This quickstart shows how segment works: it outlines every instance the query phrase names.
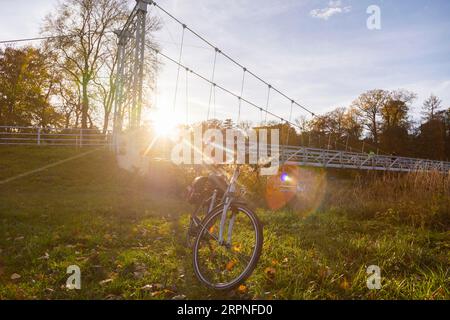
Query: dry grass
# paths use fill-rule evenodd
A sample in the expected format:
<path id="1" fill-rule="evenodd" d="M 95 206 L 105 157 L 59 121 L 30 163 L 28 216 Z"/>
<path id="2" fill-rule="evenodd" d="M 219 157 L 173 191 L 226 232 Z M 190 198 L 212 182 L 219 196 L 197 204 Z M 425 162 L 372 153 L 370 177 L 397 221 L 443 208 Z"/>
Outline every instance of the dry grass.
<path id="1" fill-rule="evenodd" d="M 382 175 L 372 175 L 360 176 L 352 182 L 347 182 L 347 186 L 343 187 L 342 183 L 337 183 L 331 186 L 326 197 L 326 206 L 351 215 L 363 218 L 375 218 L 397 223 L 405 223 L 418 228 L 427 228 L 443 230 L 448 230 L 450 223 L 450 174 L 446 175 L 436 172 L 419 172 L 415 173 L 403 174 L 386 173 Z"/>

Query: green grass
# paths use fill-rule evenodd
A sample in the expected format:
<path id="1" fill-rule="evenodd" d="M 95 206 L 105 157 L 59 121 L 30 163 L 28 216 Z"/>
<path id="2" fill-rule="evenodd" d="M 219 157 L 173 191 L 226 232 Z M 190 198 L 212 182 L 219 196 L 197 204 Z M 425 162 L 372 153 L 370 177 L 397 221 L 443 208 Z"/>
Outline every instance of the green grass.
<path id="1" fill-rule="evenodd" d="M 384 220 L 357 218 L 333 211 L 307 213 L 288 210 L 273 212 L 260 209 L 256 210 L 264 224 L 265 241 L 262 256 L 257 269 L 241 290 L 225 293 L 218 293 L 205 288 L 196 281 L 191 264 L 191 251 L 184 246 L 186 225 L 190 208 L 182 199 L 153 187 L 154 183 L 118 169 L 111 155 L 103 149 L 89 155 L 5 184 L 0 184 L 0 299 L 167 299 L 182 295 L 189 299 L 216 299 L 220 298 L 265 299 L 450 299 L 449 267 L 450 255 L 450 233 L 389 223 Z M 83 152 L 72 149 L 28 148 L 11 148 L 0 148 L 0 181 L 22 173 Z M 373 264 L 380 265 L 382 273 L 382 289 L 374 291 L 366 288 L 366 267 Z M 72 291 L 65 288 L 67 276 L 66 268 L 71 265 L 80 265 L 82 276 L 82 289 Z M 15 280 L 10 279 L 15 272 L 22 277 Z"/>

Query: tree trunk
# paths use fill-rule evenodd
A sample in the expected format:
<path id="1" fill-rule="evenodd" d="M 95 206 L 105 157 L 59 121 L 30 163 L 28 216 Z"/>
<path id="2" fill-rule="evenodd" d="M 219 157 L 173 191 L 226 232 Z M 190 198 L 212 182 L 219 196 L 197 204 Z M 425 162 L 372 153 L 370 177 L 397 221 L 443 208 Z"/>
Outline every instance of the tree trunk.
<path id="1" fill-rule="evenodd" d="M 103 134 L 106 134 L 108 129 L 109 124 L 109 120 L 110 112 L 105 112 L 103 124 Z"/>
<path id="2" fill-rule="evenodd" d="M 85 79 L 83 79 L 82 88 L 82 108 L 81 121 L 82 129 L 87 129 L 88 127 L 88 118 L 89 106 L 88 87 L 88 81 Z"/>
<path id="3" fill-rule="evenodd" d="M 378 139 L 378 129 L 376 119 L 376 114 L 372 121 L 373 135 L 374 142 L 377 147 L 379 142 Z"/>

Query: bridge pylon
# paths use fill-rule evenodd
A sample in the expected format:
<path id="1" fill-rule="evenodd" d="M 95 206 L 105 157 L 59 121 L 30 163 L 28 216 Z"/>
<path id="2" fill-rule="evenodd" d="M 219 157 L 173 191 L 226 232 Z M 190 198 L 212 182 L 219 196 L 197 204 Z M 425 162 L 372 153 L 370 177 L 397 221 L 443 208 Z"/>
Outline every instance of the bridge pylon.
<path id="1" fill-rule="evenodd" d="M 124 128 L 125 122 L 128 121 L 127 128 L 134 129 L 139 127 L 141 123 L 141 117 L 143 102 L 144 62 L 145 56 L 146 34 L 146 20 L 149 5 L 154 3 L 150 0 L 136 0 L 136 4 L 122 29 L 115 32 L 118 38 L 117 58 L 116 69 L 114 112 L 114 123 L 113 132 L 114 146 L 117 139 L 117 134 L 121 132 Z M 131 65 L 131 69 L 126 67 Z"/>

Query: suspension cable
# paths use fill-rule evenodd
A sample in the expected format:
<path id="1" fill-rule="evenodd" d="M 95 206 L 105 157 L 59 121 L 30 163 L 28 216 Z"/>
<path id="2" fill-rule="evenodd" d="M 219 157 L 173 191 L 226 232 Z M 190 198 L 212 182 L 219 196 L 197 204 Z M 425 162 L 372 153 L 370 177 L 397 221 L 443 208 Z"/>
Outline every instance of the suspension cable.
<path id="1" fill-rule="evenodd" d="M 189 70 L 190 72 L 189 68 L 185 68 L 186 72 L 186 92 L 186 116 L 186 125 L 190 124 L 189 123 Z"/>
<path id="2" fill-rule="evenodd" d="M 157 69 L 156 69 L 155 73 L 154 82 L 154 108 L 158 109 L 158 82 Z M 155 60 L 156 68 L 159 68 L 158 67 L 159 62 L 158 60 L 158 56 L 159 55 L 155 54 Z"/>
<path id="3" fill-rule="evenodd" d="M 241 111 L 242 101 L 241 97 L 243 97 L 245 81 L 246 72 L 247 72 L 246 68 L 243 68 L 243 75 L 242 79 L 241 88 L 240 97 L 237 99 L 239 100 L 238 113 L 237 123 L 235 124 L 239 125 L 241 115 Z"/>
<path id="4" fill-rule="evenodd" d="M 218 118 L 216 116 L 216 84 L 214 84 L 213 87 L 213 103 L 212 101 L 213 107 L 213 119 L 214 119 Z"/>
<path id="5" fill-rule="evenodd" d="M 204 76 L 198 73 L 191 69 L 190 68 L 190 72 L 197 77 L 210 84 L 214 90 L 214 104 L 215 102 L 215 89 L 216 87 L 220 89 L 226 93 L 242 101 L 255 108 L 260 110 L 262 116 L 264 109 L 255 103 L 248 100 L 228 89 L 208 79 Z M 282 122 L 285 122 L 295 128 L 302 130 L 302 127 L 292 122 L 292 113 L 290 117 L 289 121 L 288 121 L 274 113 L 266 110 L 266 115 L 268 114 Z M 182 64 L 174 59 L 154 48 L 148 45 L 149 48 L 166 59 L 177 65 L 178 67 L 183 68 L 188 68 Z M 292 104 L 291 108 L 296 104 L 295 100 L 291 100 L 291 104 Z M 272 86 L 268 85 L 272 90 Z M 339 142 L 339 146 L 343 144 Z M 366 144 L 365 140 L 363 143 Z M 351 151 L 353 149 L 350 147 Z M 219 52 L 221 51 L 217 49 Z M 248 70 L 245 71 L 248 72 Z M 315 116 L 315 114 L 312 115 Z M 368 144 L 370 146 L 372 145 Z"/>
<path id="6" fill-rule="evenodd" d="M 209 98 L 208 104 L 207 119 L 208 120 L 210 119 L 211 103 L 213 91 L 214 82 L 215 78 L 215 74 L 217 59 L 218 49 L 216 48 L 214 48 L 214 57 L 212 74 L 211 79 L 211 84 Z"/>
<path id="7" fill-rule="evenodd" d="M 290 101 L 294 101 L 294 105 L 299 107 L 313 116 L 316 116 L 316 114 L 308 108 L 291 98 L 286 94 L 280 90 L 274 87 L 272 87 L 273 90 L 282 96 L 286 99 Z M 202 36 L 190 28 L 188 26 L 186 29 L 191 33 L 202 41 L 209 46 L 217 50 L 217 46 L 213 45 L 212 43 Z M 176 22 L 182 25 L 184 25 L 182 22 L 169 12 L 153 0 L 153 5 L 155 6 Z M 222 55 L 237 66 L 241 68 L 246 68 L 242 64 L 237 61 L 227 54 L 220 50 L 219 51 Z M 247 69 L 247 72 L 260 82 L 268 86 L 270 84 L 266 81 L 251 71 Z"/>
<path id="8" fill-rule="evenodd" d="M 289 118 L 289 122 L 293 121 L 292 120 L 293 112 L 294 101 L 291 101 L 291 105 Z M 289 126 L 288 129 L 286 141 L 285 145 L 288 145 L 289 143 L 290 133 L 291 129 Z"/>
<path id="9" fill-rule="evenodd" d="M 232 91 L 228 89 L 223 86 L 213 82 L 204 76 L 195 71 L 190 69 L 191 74 L 195 75 L 198 78 L 212 85 L 217 88 L 221 89 L 224 92 L 236 98 L 240 98 L 244 102 L 250 106 L 251 106 L 261 111 L 265 110 L 262 107 L 251 101 L 245 98 L 241 97 Z M 182 68 L 187 68 L 186 66 L 176 61 L 176 60 L 165 54 L 159 50 L 149 46 L 149 48 L 167 60 L 175 64 L 180 66 Z M 268 114 L 275 118 L 280 120 L 281 122 L 285 122 L 285 119 L 270 111 L 267 111 Z M 291 122 L 287 122 L 292 126 L 301 129 L 301 127 Z"/>
<path id="10" fill-rule="evenodd" d="M 186 25 L 183 24 L 182 27 L 183 27 L 182 32 L 181 43 L 179 57 L 178 61 L 179 61 L 177 73 L 175 89 L 174 102 L 173 108 L 173 112 L 175 112 L 176 108 L 177 96 L 178 88 L 180 73 L 181 63 L 183 51 L 184 39 L 185 35 Z"/>
<path id="11" fill-rule="evenodd" d="M 272 86 L 270 85 L 268 85 L 268 91 L 266 104 L 265 115 L 265 123 L 267 123 L 267 112 L 269 107 L 270 97 Z"/>

